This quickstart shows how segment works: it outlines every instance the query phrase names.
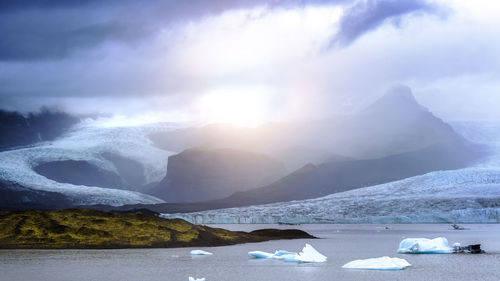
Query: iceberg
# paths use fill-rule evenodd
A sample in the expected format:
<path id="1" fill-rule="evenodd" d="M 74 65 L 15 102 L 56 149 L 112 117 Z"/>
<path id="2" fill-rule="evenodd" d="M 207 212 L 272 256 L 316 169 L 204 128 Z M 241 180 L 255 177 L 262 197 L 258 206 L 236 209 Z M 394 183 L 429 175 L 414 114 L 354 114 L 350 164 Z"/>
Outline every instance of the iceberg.
<path id="1" fill-rule="evenodd" d="M 393 258 L 386 256 L 383 257 L 366 259 L 355 260 L 348 263 L 342 266 L 342 268 L 351 269 L 377 270 L 402 270 L 412 265 L 404 259 L 397 258 Z"/>
<path id="2" fill-rule="evenodd" d="M 267 252 L 259 251 L 252 251 L 247 253 L 253 258 L 262 259 L 273 258 L 274 256 L 275 255 Z"/>
<path id="3" fill-rule="evenodd" d="M 446 238 L 442 237 L 439 237 L 434 239 L 418 238 L 407 238 L 401 241 L 398 249 L 398 253 L 409 254 L 446 254 L 453 253 L 454 249 L 448 246 L 448 242 Z"/>
<path id="4" fill-rule="evenodd" d="M 291 259 L 295 259 L 293 258 L 298 254 L 295 252 L 291 252 L 283 250 L 277 250 L 273 256 L 274 259 L 278 259 L 288 261 Z"/>
<path id="5" fill-rule="evenodd" d="M 191 253 L 189 254 L 194 255 L 213 255 L 213 253 L 201 250 L 193 250 L 189 252 Z"/>
<path id="6" fill-rule="evenodd" d="M 294 260 L 297 253 L 295 252 L 291 252 L 283 250 L 276 250 L 274 254 L 266 252 L 260 251 L 254 251 L 248 252 L 249 255 L 254 258 L 261 259 L 270 259 L 268 258 L 283 260 Z"/>
<path id="7" fill-rule="evenodd" d="M 189 279 L 189 281 L 205 281 L 205 280 L 204 276 L 203 278 L 194 278 L 190 276 Z"/>
<path id="8" fill-rule="evenodd" d="M 310 245 L 306 244 L 302 251 L 303 252 L 301 252 L 295 256 L 296 260 L 300 262 L 315 262 L 319 263 L 327 261 L 327 257 L 323 255 L 320 253 Z"/>
<path id="9" fill-rule="evenodd" d="M 253 251 L 247 253 L 253 258 L 266 259 L 274 259 L 283 260 L 287 262 L 322 263 L 326 261 L 328 258 L 320 253 L 310 245 L 306 244 L 301 253 L 299 253 L 282 250 L 277 250 L 274 254 L 266 252 L 260 251 Z"/>

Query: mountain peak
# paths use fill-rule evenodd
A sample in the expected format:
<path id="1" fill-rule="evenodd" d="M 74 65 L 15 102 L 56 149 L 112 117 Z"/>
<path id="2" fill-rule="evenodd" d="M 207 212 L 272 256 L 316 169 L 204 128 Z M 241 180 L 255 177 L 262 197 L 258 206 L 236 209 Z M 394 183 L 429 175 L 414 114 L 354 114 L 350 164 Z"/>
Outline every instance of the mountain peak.
<path id="1" fill-rule="evenodd" d="M 386 94 L 381 98 L 383 98 L 388 99 L 386 98 L 395 99 L 403 99 L 410 102 L 418 103 L 413 95 L 411 88 L 407 86 L 401 85 L 392 88 L 388 90 Z"/>
<path id="2" fill-rule="evenodd" d="M 413 95 L 411 88 L 402 85 L 391 88 L 386 94 L 377 100 L 367 108 L 365 109 L 365 113 L 374 113 L 378 114 L 386 112 L 398 112 L 402 113 L 417 112 L 428 111 L 427 109 L 419 104 Z"/>

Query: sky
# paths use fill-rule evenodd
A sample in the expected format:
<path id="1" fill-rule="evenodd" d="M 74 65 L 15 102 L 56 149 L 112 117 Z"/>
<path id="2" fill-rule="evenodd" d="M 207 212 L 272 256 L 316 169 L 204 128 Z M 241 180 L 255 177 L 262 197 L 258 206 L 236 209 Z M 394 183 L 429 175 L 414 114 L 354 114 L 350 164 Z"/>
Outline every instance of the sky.
<path id="1" fill-rule="evenodd" d="M 438 116 L 448 121 L 467 120 L 500 121 L 500 4 L 495 1 L 441 0 L 222 0 L 150 1 L 2 0 L 0 4 L 0 108 L 25 112 L 47 106 L 79 114 L 109 114 L 152 121 L 223 122 L 250 126 L 270 121 L 333 118 L 337 115 L 355 112 L 381 96 L 389 89 L 398 85 L 410 86 L 417 100 Z"/>

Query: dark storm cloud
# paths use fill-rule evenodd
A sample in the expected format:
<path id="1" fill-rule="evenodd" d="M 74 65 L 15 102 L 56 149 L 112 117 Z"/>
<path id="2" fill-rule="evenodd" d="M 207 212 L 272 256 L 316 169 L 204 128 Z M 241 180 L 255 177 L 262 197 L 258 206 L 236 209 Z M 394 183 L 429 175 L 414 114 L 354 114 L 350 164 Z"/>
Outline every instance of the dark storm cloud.
<path id="1" fill-rule="evenodd" d="M 342 46 L 348 45 L 367 32 L 375 29 L 388 20 L 393 19 L 391 20 L 399 21 L 402 16 L 412 13 L 420 12 L 423 13 L 434 13 L 438 11 L 438 7 L 423 0 L 378 0 L 376 1 L 362 1 L 358 2 L 353 6 L 346 10 L 340 22 L 340 28 L 337 34 L 332 41 L 332 45 L 338 44 Z"/>
<path id="2" fill-rule="evenodd" d="M 336 49 L 320 52 L 330 39 L 339 47 L 345 47 L 358 38 L 386 23 L 404 19 L 406 15 L 433 13 L 437 9 L 423 0 L 312 0 L 178 0 L 174 1 L 104 0 L 79 1 L 73 0 L 32 0 L 0 0 L 0 107 L 25 111 L 36 109 L 41 105 L 59 105 L 80 112 L 141 112 L 158 108 L 169 110 L 186 107 L 199 97 L 211 91 L 231 85 L 238 89 L 260 84 L 282 94 L 287 92 L 298 76 L 305 76 L 303 85 L 316 84 L 309 81 L 317 81 L 321 88 L 317 96 L 328 95 L 339 97 L 372 90 L 371 85 L 403 80 L 407 76 L 387 77 L 394 74 L 406 73 L 431 76 L 438 75 L 445 65 L 457 70 L 455 57 L 449 51 L 453 63 L 440 63 L 441 68 L 420 67 L 421 56 L 416 58 L 414 65 L 392 66 L 385 71 L 365 67 L 363 59 L 370 58 L 373 46 L 367 46 L 361 51 L 346 47 L 341 51 L 353 54 L 336 57 Z M 294 45 L 281 47 L 280 34 L 262 36 L 263 52 L 291 52 L 275 63 L 268 61 L 271 56 L 255 56 L 272 68 L 244 62 L 240 65 L 208 59 L 221 49 L 234 48 L 230 39 L 228 46 L 218 46 L 220 38 L 210 38 L 213 34 L 225 32 L 224 27 L 239 29 L 240 10 L 252 20 L 254 15 L 278 19 L 289 10 L 311 6 L 335 6 L 343 8 L 339 24 L 339 33 L 334 33 L 335 27 L 329 28 L 326 21 L 321 24 L 321 36 L 308 47 L 322 62 L 312 61 L 305 64 L 311 71 L 291 70 L 300 68 L 301 61 L 295 57 Z M 307 44 L 312 36 L 290 26 L 290 34 Z M 331 23 L 337 22 L 339 10 L 327 8 L 321 17 L 333 16 Z M 373 77 L 371 83 L 358 83 L 360 77 Z M 238 52 L 227 54 L 238 63 Z M 404 48 L 400 57 L 407 57 L 408 49 Z M 203 49 L 206 41 L 215 48 Z M 302 16 L 309 12 L 305 9 L 296 13 Z M 346 66 L 358 70 L 353 72 L 346 71 Z M 297 46 L 297 53 L 303 54 L 302 47 Z M 234 11 L 234 14 L 220 15 L 226 11 Z M 332 76 L 336 77 L 333 83 L 328 82 Z M 280 31 L 270 26 L 270 32 Z M 234 18 L 239 22 L 225 22 Z M 309 71 L 319 75 L 308 75 Z M 387 61 L 394 62 L 390 56 Z"/>
<path id="3" fill-rule="evenodd" d="M 144 2 L 131 0 L 119 1 L 73 1 L 69 0 L 53 1 L 39 1 L 33 0 L 19 1 L 7 0 L 0 2 L 0 60 L 9 61 L 51 60 L 65 58 L 78 50 L 92 48 L 108 41 L 114 41 L 127 44 L 137 42 L 142 42 L 145 37 L 152 36 L 158 31 L 177 21 L 188 20 L 207 15 L 220 13 L 226 10 L 248 8 L 265 5 L 269 8 L 328 4 L 345 2 L 349 0 L 316 0 L 312 1 L 288 0 L 234 0 L 212 1 L 201 0 L 181 1 L 148 1 Z"/>
<path id="4" fill-rule="evenodd" d="M 155 35 L 158 31 L 166 28 L 174 22 L 193 19 L 234 9 L 251 8 L 264 5 L 270 8 L 285 8 L 308 5 L 319 5 L 342 4 L 353 2 L 353 0 L 227 0 L 211 1 L 201 0 L 179 1 L 148 1 L 144 2 L 131 0 L 114 1 L 110 0 L 102 1 L 50 0 L 5 0 L 0 2 L 0 61 L 16 61 L 49 60 L 64 58 L 79 50 L 91 48 L 110 41 L 129 44 L 143 41 L 146 37 Z M 387 19 L 394 18 L 416 11 L 428 12 L 433 10 L 432 6 L 421 0 L 373 0 L 357 2 L 347 10 L 341 21 L 340 30 L 333 41 L 345 46 L 366 32 L 374 29 Z"/>
<path id="5" fill-rule="evenodd" d="M 106 1 L 94 0 L 87 0 L 83 1 L 73 0 L 2 0 L 0 3 L 0 13 L 16 12 L 17 11 L 29 9 L 39 9 L 62 8 L 79 6 L 83 6 L 95 3 L 101 3 Z"/>
<path id="6" fill-rule="evenodd" d="M 61 26 L 56 22 L 45 22 L 41 23 L 36 23 L 20 25 L 13 31 L 11 27 L 0 26 L 0 32 L 2 35 L 0 42 L 0 60 L 9 61 L 21 61 L 45 59 L 56 59 L 66 57 L 75 51 L 93 47 L 106 41 L 117 41 L 128 42 L 142 39 L 147 32 L 147 26 L 141 25 L 131 26 L 122 22 L 91 23 L 83 26 Z"/>

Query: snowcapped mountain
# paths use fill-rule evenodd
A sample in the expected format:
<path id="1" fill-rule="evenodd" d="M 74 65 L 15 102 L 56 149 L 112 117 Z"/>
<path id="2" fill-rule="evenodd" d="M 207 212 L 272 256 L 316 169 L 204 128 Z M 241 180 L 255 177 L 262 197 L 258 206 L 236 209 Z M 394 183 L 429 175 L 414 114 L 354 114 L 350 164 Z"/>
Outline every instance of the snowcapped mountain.
<path id="1" fill-rule="evenodd" d="M 403 223 L 466 222 L 500 222 L 500 124 L 486 123 L 457 123 L 452 125 L 456 131 L 469 140 L 487 145 L 493 153 L 467 168 L 445 171 L 437 171 L 397 181 L 330 195 L 320 198 L 246 207 L 225 209 L 183 214 L 168 214 L 162 215 L 170 218 L 175 217 L 182 218 L 197 223 L 321 223 L 325 222 L 338 223 Z"/>
<path id="2" fill-rule="evenodd" d="M 102 154 L 108 153 L 136 161 L 143 166 L 145 185 L 160 181 L 166 174 L 168 156 L 174 153 L 155 148 L 152 144 L 147 135 L 155 131 L 170 130 L 170 126 L 154 125 L 129 127 L 125 126 L 111 127 L 97 121 L 87 121 L 79 124 L 66 134 L 51 142 L 43 142 L 30 147 L 0 152 L 0 178 L 3 182 L 22 187 L 28 190 L 36 190 L 50 192 L 56 192 L 66 196 L 72 200 L 73 204 L 101 204 L 112 205 L 135 204 L 151 204 L 164 202 L 161 199 L 135 191 L 88 186 L 57 182 L 40 175 L 33 170 L 37 165 L 50 162 L 71 160 L 78 161 L 84 161 L 102 170 L 117 174 L 119 173 L 115 165 Z"/>

